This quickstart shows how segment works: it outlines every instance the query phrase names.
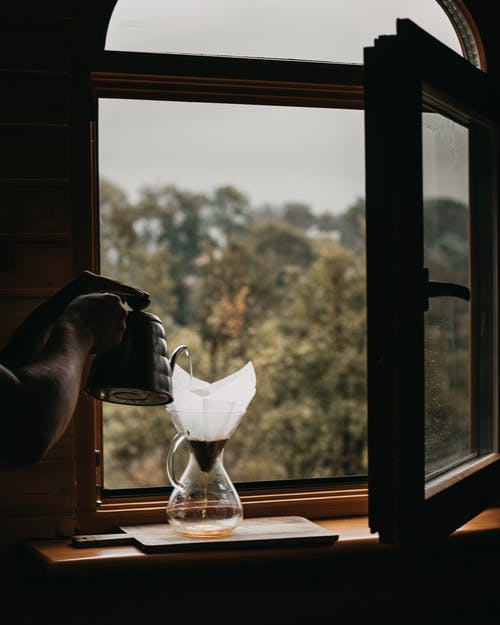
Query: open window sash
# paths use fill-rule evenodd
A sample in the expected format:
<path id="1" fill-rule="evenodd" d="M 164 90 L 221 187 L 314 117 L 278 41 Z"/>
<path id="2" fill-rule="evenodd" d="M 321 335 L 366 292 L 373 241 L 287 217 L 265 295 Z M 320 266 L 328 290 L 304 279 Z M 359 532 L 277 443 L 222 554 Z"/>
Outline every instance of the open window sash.
<path id="1" fill-rule="evenodd" d="M 499 101 L 488 76 L 408 20 L 397 20 L 397 35 L 380 37 L 365 52 L 365 93 L 368 337 L 369 522 L 371 530 L 379 534 L 381 542 L 410 547 L 438 540 L 449 534 L 497 500 L 500 493 L 500 457 L 498 453 L 497 342 L 497 181 L 498 177 L 497 144 Z M 438 320 L 442 310 L 444 322 Z"/>

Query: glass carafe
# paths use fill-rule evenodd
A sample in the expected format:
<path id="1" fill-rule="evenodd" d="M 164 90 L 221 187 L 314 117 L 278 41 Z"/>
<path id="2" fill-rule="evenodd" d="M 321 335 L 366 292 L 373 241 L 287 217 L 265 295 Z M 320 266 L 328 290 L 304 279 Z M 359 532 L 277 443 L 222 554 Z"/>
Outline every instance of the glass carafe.
<path id="1" fill-rule="evenodd" d="M 224 466 L 223 460 L 224 448 L 240 421 L 245 411 L 220 415 L 213 414 L 209 415 L 213 423 L 219 422 L 218 433 L 212 432 L 212 436 L 203 436 L 195 435 L 186 427 L 196 416 L 192 414 L 184 414 L 169 410 L 179 430 L 170 443 L 166 464 L 167 475 L 173 488 L 167 504 L 167 519 L 179 534 L 186 536 L 212 538 L 230 535 L 243 518 L 243 508 L 238 494 Z M 178 479 L 175 474 L 174 465 L 175 454 L 183 443 L 187 445 L 189 455 L 186 467 Z M 206 419 L 205 414 L 199 418 Z"/>

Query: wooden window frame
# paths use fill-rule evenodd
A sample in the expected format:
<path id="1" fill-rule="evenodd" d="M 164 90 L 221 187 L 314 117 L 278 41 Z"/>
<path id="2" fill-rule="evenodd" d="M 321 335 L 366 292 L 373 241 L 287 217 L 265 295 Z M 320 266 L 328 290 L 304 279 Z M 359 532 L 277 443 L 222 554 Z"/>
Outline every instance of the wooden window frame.
<path id="1" fill-rule="evenodd" d="M 413 549 L 446 536 L 497 500 L 499 494 L 500 458 L 498 451 L 498 280 L 497 276 L 498 184 L 498 98 L 488 77 L 408 20 L 398 20 L 397 35 L 379 38 L 373 47 L 365 50 L 366 92 L 366 119 L 368 348 L 369 517 L 371 530 L 379 533 L 381 541 Z M 472 276 L 471 321 L 472 342 L 473 400 L 479 419 L 490 418 L 496 427 L 493 453 L 440 478 L 439 482 L 425 484 L 424 322 L 423 233 L 422 110 L 429 104 L 435 109 L 469 126 L 487 127 L 491 135 L 490 157 L 471 140 L 470 157 L 470 205 L 472 218 L 471 269 Z"/>
<path id="2" fill-rule="evenodd" d="M 98 98 L 216 102 L 280 106 L 363 109 L 363 69 L 361 65 L 226 57 L 201 57 L 189 55 L 164 55 L 122 52 L 105 52 L 99 60 L 98 69 L 89 73 L 93 104 L 93 114 L 90 121 L 91 135 L 92 216 L 91 221 L 91 269 L 99 272 L 99 215 L 97 146 Z M 166 501 L 171 488 L 134 490 L 111 494 L 103 489 L 102 404 L 89 398 L 82 398 L 76 416 L 79 450 L 77 454 L 78 506 L 78 531 L 105 531 L 125 523 L 165 522 Z M 286 514 L 295 514 L 313 518 L 367 515 L 367 479 L 362 476 L 357 478 L 314 480 L 295 480 L 238 486 L 246 517 Z"/>
<path id="3" fill-rule="evenodd" d="M 364 68 L 360 65 L 220 57 L 200 57 L 193 55 L 165 55 L 119 52 L 103 52 L 106 31 L 116 0 L 104 0 L 90 14 L 84 10 L 85 28 L 76 48 L 73 63 L 76 70 L 72 88 L 75 104 L 77 119 L 72 132 L 72 228 L 78 233 L 72 250 L 74 272 L 89 268 L 99 271 L 98 216 L 96 138 L 96 111 L 85 98 L 90 94 L 95 105 L 98 97 L 116 97 L 167 100 L 195 99 L 201 101 L 363 109 L 364 105 Z M 78 531 L 93 532 L 112 530 L 120 524 L 160 522 L 165 520 L 166 496 L 158 495 L 101 499 L 102 481 L 102 422 L 101 407 L 88 397 L 82 397 L 76 410 L 74 422 L 76 505 L 76 527 Z M 320 483 L 312 480 L 246 491 L 241 494 L 246 516 L 258 516 L 268 514 L 299 514 L 316 519 L 345 516 L 364 516 L 368 511 L 368 485 L 365 479 Z"/>

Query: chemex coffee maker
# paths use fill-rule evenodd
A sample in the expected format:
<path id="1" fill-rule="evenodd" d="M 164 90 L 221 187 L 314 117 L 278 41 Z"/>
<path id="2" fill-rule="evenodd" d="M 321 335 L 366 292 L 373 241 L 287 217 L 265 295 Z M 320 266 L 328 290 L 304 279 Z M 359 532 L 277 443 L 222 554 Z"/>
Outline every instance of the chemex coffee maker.
<path id="1" fill-rule="evenodd" d="M 87 394 L 102 401 L 121 404 L 149 406 L 167 404 L 173 401 L 172 382 L 172 373 L 177 358 L 184 349 L 188 355 L 187 345 L 181 345 L 175 349 L 169 359 L 164 327 L 159 317 L 143 310 L 151 301 L 137 297 L 127 296 L 127 304 L 131 308 L 126 319 L 126 328 L 120 344 L 111 350 L 96 355 L 92 364 L 85 389 Z"/>

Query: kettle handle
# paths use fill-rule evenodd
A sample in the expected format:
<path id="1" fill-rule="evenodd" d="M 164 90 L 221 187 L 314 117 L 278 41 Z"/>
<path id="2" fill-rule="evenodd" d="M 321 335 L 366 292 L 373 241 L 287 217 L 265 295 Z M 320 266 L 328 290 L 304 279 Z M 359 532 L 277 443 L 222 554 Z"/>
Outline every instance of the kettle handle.
<path id="1" fill-rule="evenodd" d="M 174 350 L 170 359 L 170 364 L 172 372 L 173 371 L 176 361 L 178 357 L 182 351 L 186 351 L 186 355 L 189 359 L 191 366 L 191 359 L 189 351 L 186 345 L 183 344 L 179 346 Z"/>

